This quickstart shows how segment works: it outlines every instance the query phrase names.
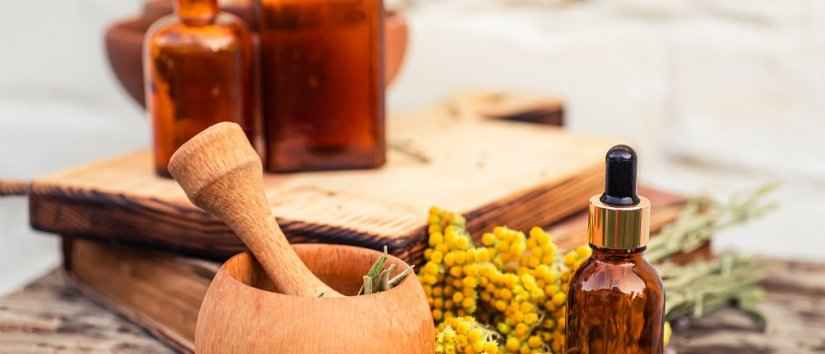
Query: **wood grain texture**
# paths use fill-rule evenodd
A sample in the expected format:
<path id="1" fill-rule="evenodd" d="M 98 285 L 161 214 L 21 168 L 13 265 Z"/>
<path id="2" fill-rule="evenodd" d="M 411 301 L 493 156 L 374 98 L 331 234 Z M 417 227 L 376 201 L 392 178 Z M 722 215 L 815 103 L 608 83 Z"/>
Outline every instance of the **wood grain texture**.
<path id="1" fill-rule="evenodd" d="M 274 285 L 249 253 L 242 253 L 232 258 L 222 266 L 209 288 L 199 313 L 195 336 L 196 352 L 200 354 L 266 354 L 276 352 L 304 354 L 370 353 L 375 354 L 426 354 L 434 352 L 435 330 L 426 297 L 417 277 L 409 276 L 392 289 L 371 295 L 336 297 L 320 297 L 290 296 L 272 292 Z M 342 293 L 352 295 L 357 292 L 363 277 L 382 253 L 352 246 L 312 245 L 296 245 L 296 250 L 313 273 Z M 400 259 L 392 257 L 387 262 L 395 265 L 395 276 L 408 266 Z"/>
<path id="2" fill-rule="evenodd" d="M 171 157 L 168 170 L 186 193 L 191 202 L 224 222 L 245 245 L 260 263 L 275 285 L 278 292 L 289 295 L 316 297 L 321 294 L 331 297 L 342 296 L 318 279 L 301 261 L 291 246 L 271 213 L 264 187 L 262 161 L 248 139 L 242 127 L 237 124 L 224 122 L 216 124 L 198 134 L 180 147 Z"/>
<path id="3" fill-rule="evenodd" d="M 743 353 L 774 354 L 815 354 L 825 352 L 825 281 L 825 264 L 765 260 L 769 277 L 763 284 L 767 291 L 767 298 L 760 308 L 768 317 L 767 333 L 761 333 L 735 311 L 723 311 L 686 326 L 677 325 L 671 349 L 680 354 L 720 354 Z M 133 353 L 166 354 L 175 352 L 122 318 L 108 313 L 83 297 L 64 280 L 62 271 L 57 270 L 15 293 L 0 298 L 0 347 L 3 352 L 33 354 L 59 353 L 64 354 L 129 354 Z"/>
<path id="4" fill-rule="evenodd" d="M 171 348 L 166 346 L 135 325 L 116 315 L 96 305 L 82 295 L 76 288 L 69 286 L 62 272 L 58 270 L 51 273 L 22 289 L 0 299 L 0 353 L 29 354 L 171 354 L 176 352 Z"/>
<path id="5" fill-rule="evenodd" d="M 220 264 L 183 257 L 177 257 L 164 253 L 108 245 L 82 240 L 64 239 L 64 257 L 66 272 L 72 285 L 95 302 L 121 315 L 149 331 L 153 335 L 180 352 L 194 353 L 194 337 L 197 315 L 208 287 Z"/>
<path id="6" fill-rule="evenodd" d="M 355 245 L 378 249 L 388 246 L 391 253 L 407 260 L 417 259 L 423 250 L 425 224 L 421 216 L 432 204 L 458 211 L 474 221 L 470 226 L 473 232 L 504 222 L 519 228 L 549 224 L 584 208 L 589 196 L 600 191 L 603 177 L 602 163 L 604 152 L 616 141 L 570 135 L 555 127 L 479 118 L 482 113 L 452 101 L 391 119 L 389 123 L 389 139 L 427 157 L 427 163 L 403 150 L 390 150 L 387 167 L 378 170 L 327 172 L 267 175 L 264 180 L 271 210 L 291 242 L 317 242 Z M 37 230 L 138 244 L 216 259 L 224 259 L 244 248 L 225 225 L 192 205 L 175 182 L 156 177 L 151 168 L 151 157 L 148 152 L 137 152 L 109 160 L 97 162 L 33 181 L 30 196 L 31 223 Z M 488 101 L 485 110 L 496 106 Z"/>

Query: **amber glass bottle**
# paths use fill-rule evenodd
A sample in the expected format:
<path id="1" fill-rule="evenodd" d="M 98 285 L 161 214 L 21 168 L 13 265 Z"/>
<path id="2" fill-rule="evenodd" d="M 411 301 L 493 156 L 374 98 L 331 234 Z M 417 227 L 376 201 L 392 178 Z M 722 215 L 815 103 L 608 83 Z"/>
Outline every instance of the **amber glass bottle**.
<path id="1" fill-rule="evenodd" d="M 238 123 L 245 129 L 251 141 L 255 142 L 256 120 L 256 86 L 253 70 L 254 57 L 252 37 L 245 24 L 233 15 L 219 12 L 217 0 L 177 0 L 175 15 L 159 20 L 147 33 L 145 47 L 145 74 L 147 106 L 153 122 L 154 162 L 156 172 L 160 175 L 169 177 L 166 167 L 170 157 L 179 146 L 204 129 L 218 122 L 231 121 Z"/>
<path id="2" fill-rule="evenodd" d="M 578 270 L 571 281 L 568 297 L 566 347 L 565 354 L 663 354 L 663 334 L 665 299 L 662 283 L 655 270 L 642 256 L 649 237 L 649 222 L 650 204 L 648 200 L 636 195 L 636 155 L 630 147 L 619 145 L 609 150 L 606 161 L 607 167 L 605 194 L 593 197 L 590 202 L 589 233 L 593 254 Z"/>
<path id="3" fill-rule="evenodd" d="M 378 167 L 385 162 L 385 152 L 383 34 L 383 0 L 259 0 L 257 6 L 258 27 L 261 34 L 262 104 L 267 170 L 279 172 Z"/>

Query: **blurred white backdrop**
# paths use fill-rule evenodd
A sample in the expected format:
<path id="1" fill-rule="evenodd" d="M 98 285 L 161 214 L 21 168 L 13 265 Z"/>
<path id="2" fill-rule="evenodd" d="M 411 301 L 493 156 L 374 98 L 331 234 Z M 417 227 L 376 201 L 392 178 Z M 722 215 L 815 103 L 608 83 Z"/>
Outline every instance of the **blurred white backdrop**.
<path id="1" fill-rule="evenodd" d="M 85 162 L 138 148 L 149 143 L 148 128 L 138 107 L 125 96 L 110 75 L 103 50 L 102 35 L 105 25 L 113 19 L 136 13 L 140 5 L 140 0 L 71 0 L 51 1 L 20 1 L 0 13 L 0 147 L 0 178 L 29 179 Z M 0 198 L 0 293 L 7 292 L 60 263 L 57 238 L 32 232 L 28 225 L 27 203 L 25 198 Z"/>
<path id="2" fill-rule="evenodd" d="M 574 131 L 623 137 L 641 149 L 644 181 L 686 193 L 709 193 L 720 197 L 777 179 L 785 183 L 779 195 L 782 210 L 756 223 L 730 232 L 716 244 L 721 248 L 734 247 L 762 254 L 815 258 L 825 256 L 825 239 L 818 236 L 825 227 L 825 167 L 816 154 L 823 150 L 825 74 L 825 2 L 815 0 L 757 1 L 700 0 L 627 0 L 567 2 L 563 7 L 549 0 L 406 0 L 393 3 L 415 5 L 407 12 L 412 24 L 411 48 L 404 69 L 390 92 L 390 111 L 410 109 L 464 89 L 491 88 L 564 96 L 568 99 L 570 128 Z M 149 128 L 141 110 L 123 92 L 109 73 L 102 46 L 102 34 L 106 23 L 139 12 L 141 0 L 19 1 L 12 11 L 0 12 L 0 160 L 0 178 L 33 178 L 70 166 L 149 145 Z M 59 263 L 58 240 L 29 231 L 25 198 L 0 199 L 0 293 L 6 292 Z"/>

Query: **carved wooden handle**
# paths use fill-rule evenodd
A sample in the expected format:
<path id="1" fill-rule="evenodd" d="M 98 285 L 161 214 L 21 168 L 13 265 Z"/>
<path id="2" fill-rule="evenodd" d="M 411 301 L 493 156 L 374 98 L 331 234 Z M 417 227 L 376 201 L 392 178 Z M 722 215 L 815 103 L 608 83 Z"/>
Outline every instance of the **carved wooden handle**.
<path id="1" fill-rule="evenodd" d="M 280 292 L 291 295 L 328 297 L 341 295 L 322 282 L 305 266 L 289 244 L 271 213 L 264 191 L 262 165 L 260 158 L 247 139 L 242 129 L 237 124 L 225 122 L 216 124 L 205 130 L 180 147 L 173 155 L 168 166 L 170 172 L 194 204 L 224 221 L 247 246 Z"/>

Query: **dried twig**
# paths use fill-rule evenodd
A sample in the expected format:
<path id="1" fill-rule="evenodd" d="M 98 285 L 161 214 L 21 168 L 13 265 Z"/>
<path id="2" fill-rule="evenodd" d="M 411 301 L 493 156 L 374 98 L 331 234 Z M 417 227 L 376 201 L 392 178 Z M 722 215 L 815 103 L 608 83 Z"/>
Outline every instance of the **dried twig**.
<path id="1" fill-rule="evenodd" d="M 425 153 L 419 149 L 415 147 L 412 141 L 407 140 L 403 141 L 390 141 L 388 144 L 389 149 L 393 150 L 406 155 L 423 164 L 429 164 L 431 161 L 430 157 Z"/>

